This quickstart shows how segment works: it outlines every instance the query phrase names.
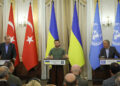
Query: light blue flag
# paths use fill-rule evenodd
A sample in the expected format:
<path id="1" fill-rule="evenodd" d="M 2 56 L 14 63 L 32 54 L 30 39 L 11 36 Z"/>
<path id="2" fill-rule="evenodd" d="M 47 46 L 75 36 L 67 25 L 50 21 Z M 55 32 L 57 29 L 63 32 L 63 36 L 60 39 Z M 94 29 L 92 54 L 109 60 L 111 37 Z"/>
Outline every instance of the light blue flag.
<path id="1" fill-rule="evenodd" d="M 112 46 L 114 46 L 120 54 L 120 3 L 118 2 L 117 10 L 116 17 L 114 30 L 112 42 Z"/>
<path id="2" fill-rule="evenodd" d="M 89 58 L 92 69 L 94 70 L 100 66 L 99 56 L 101 48 L 103 48 L 103 45 L 102 34 L 100 21 L 99 14 L 98 2 L 97 1 L 95 14 L 94 21 L 93 31 L 91 44 Z"/>

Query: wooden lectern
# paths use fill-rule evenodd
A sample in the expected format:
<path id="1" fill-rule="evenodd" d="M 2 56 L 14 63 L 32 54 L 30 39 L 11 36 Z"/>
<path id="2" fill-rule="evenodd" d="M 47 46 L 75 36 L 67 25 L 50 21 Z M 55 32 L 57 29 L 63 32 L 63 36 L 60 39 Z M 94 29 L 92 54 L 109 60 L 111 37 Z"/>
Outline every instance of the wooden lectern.
<path id="1" fill-rule="evenodd" d="M 104 80 L 110 77 L 111 75 L 110 74 L 110 70 L 109 72 L 111 63 L 115 62 L 119 64 L 120 64 L 120 59 L 114 59 L 116 58 L 113 59 L 109 58 L 111 59 L 100 58 L 100 64 L 101 66 L 95 70 L 94 69 L 92 74 L 93 76 L 93 83 L 96 84 L 102 84 L 103 80 Z"/>
<path id="2" fill-rule="evenodd" d="M 64 71 L 63 66 L 66 65 L 66 59 L 46 59 L 45 58 L 44 63 L 47 67 L 47 72 L 48 70 L 47 75 L 48 77 L 49 75 L 49 65 L 52 65 L 52 69 L 50 70 L 50 74 L 49 81 L 50 79 L 49 83 L 52 84 L 57 84 L 57 86 L 63 86 L 62 85 L 63 81 L 64 77 Z M 61 85 L 60 85 L 60 84 L 61 84 Z"/>

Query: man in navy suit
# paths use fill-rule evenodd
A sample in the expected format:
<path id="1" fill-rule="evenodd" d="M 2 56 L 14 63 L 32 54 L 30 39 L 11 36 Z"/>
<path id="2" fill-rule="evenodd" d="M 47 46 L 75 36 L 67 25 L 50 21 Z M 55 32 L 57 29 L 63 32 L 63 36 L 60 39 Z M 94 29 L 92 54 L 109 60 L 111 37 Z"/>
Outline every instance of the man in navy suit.
<path id="1" fill-rule="evenodd" d="M 10 43 L 10 36 L 5 36 L 5 42 L 0 44 L 0 59 L 3 60 L 15 60 L 16 56 L 16 52 L 15 45 L 12 43 Z"/>
<path id="2" fill-rule="evenodd" d="M 120 58 L 120 54 L 118 52 L 115 47 L 110 46 L 110 44 L 109 40 L 104 40 L 103 42 L 104 48 L 102 48 L 100 52 L 99 57 L 110 58 L 114 58 L 116 55 L 119 59 Z"/>

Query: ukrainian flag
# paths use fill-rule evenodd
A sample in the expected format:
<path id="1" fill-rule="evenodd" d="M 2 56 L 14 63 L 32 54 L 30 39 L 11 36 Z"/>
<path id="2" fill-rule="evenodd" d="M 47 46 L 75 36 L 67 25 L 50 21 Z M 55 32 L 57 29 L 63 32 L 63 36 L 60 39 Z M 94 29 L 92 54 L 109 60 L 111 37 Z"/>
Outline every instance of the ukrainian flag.
<path id="1" fill-rule="evenodd" d="M 72 29 L 70 39 L 69 52 L 68 50 L 69 60 L 71 65 L 78 64 L 76 65 L 83 66 L 85 63 L 84 59 L 84 55 L 83 51 L 81 38 L 79 26 L 78 18 L 77 13 L 76 3 L 75 1 L 74 9 L 73 20 L 72 25 Z"/>
<path id="2" fill-rule="evenodd" d="M 54 6 L 54 1 L 52 4 L 51 18 L 50 23 L 50 27 L 48 35 L 47 46 L 46 53 L 46 57 L 47 57 L 50 51 L 54 46 L 54 40 L 59 40 L 57 28 L 56 20 Z"/>

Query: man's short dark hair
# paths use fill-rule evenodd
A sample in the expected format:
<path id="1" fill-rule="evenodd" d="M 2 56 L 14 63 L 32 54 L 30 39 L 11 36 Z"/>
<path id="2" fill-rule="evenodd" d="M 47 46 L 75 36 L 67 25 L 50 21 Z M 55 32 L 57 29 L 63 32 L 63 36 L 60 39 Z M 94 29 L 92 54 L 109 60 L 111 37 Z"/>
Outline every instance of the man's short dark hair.
<path id="1" fill-rule="evenodd" d="M 4 36 L 5 41 L 7 37 L 11 37 L 9 35 L 5 35 L 7 36 Z"/>
<path id="2" fill-rule="evenodd" d="M 114 62 L 114 63 L 111 64 L 110 67 L 111 72 L 114 74 L 118 73 L 120 71 L 120 67 L 119 64 Z"/>
<path id="3" fill-rule="evenodd" d="M 4 66 L 0 66 L 4 68 L 4 70 L 0 71 L 0 79 L 2 79 L 8 75 L 9 71 L 8 67 Z"/>
<path id="4" fill-rule="evenodd" d="M 4 63 L 4 67 L 5 66 L 9 68 L 13 65 L 12 62 L 8 61 Z"/>
<path id="5" fill-rule="evenodd" d="M 53 42 L 58 41 L 60 42 L 59 39 L 56 39 L 57 40 L 53 40 L 55 41 Z"/>
<path id="6" fill-rule="evenodd" d="M 110 46 L 110 41 L 108 40 L 103 40 L 106 41 Z"/>

